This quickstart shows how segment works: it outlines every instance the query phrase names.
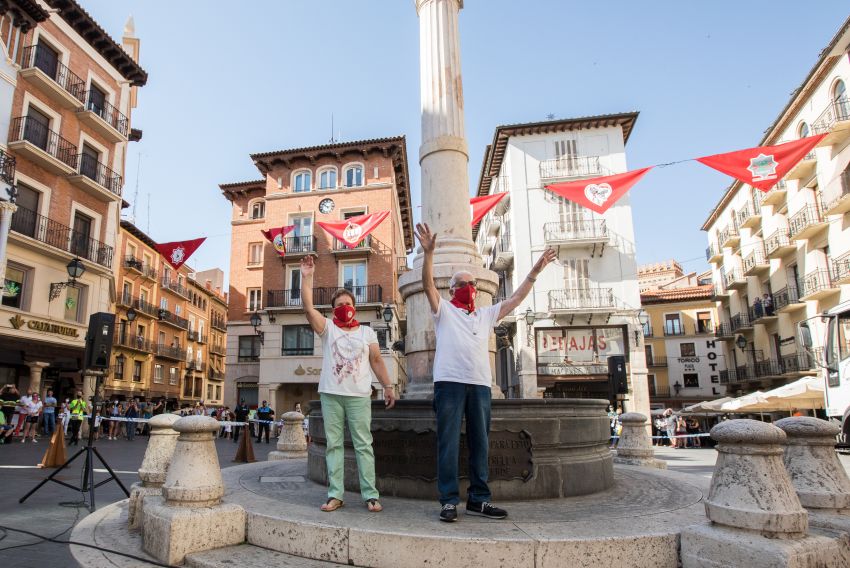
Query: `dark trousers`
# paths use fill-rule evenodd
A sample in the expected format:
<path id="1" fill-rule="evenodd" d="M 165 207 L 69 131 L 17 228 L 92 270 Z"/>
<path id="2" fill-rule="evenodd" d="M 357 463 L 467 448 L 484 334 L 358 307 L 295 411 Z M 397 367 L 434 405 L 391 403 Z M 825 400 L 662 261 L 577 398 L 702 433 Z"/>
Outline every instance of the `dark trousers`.
<path id="1" fill-rule="evenodd" d="M 72 434 L 71 437 L 71 441 L 76 445 L 79 441 L 81 425 L 82 425 L 82 420 L 78 419 L 75 419 L 72 417 L 69 422 Z"/>
<path id="2" fill-rule="evenodd" d="M 261 441 L 265 432 L 265 440 L 267 444 L 269 442 L 270 424 L 268 423 L 262 422 L 257 424 L 258 428 L 257 442 Z"/>
<path id="3" fill-rule="evenodd" d="M 48 436 L 52 434 L 55 429 L 55 413 L 43 413 L 44 427 L 44 433 Z"/>
<path id="4" fill-rule="evenodd" d="M 467 503 L 478 504 L 491 499 L 491 493 L 487 484 L 488 471 L 489 436 L 491 401 L 491 390 L 489 386 L 473 385 L 438 380 L 434 385 L 434 408 L 436 415 L 438 452 L 437 456 L 438 478 L 438 488 L 441 504 L 459 504 L 459 457 L 461 428 L 464 416 L 466 420 L 466 442 L 469 453 L 469 486 Z"/>

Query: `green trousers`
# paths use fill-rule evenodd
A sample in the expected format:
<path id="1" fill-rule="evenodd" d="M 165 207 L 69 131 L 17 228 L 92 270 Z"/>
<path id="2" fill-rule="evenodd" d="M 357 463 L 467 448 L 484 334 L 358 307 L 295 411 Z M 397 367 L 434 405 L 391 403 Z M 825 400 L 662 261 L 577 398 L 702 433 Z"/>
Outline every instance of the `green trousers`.
<path id="1" fill-rule="evenodd" d="M 320 393 L 322 411 L 326 440 L 326 460 L 329 483 L 328 497 L 343 500 L 344 492 L 344 426 L 347 422 L 356 457 L 361 495 L 363 500 L 378 498 L 379 494 L 375 486 L 375 463 L 372 445 L 373 440 L 370 429 L 371 421 L 371 400 L 367 397 L 346 396 L 324 393 Z"/>

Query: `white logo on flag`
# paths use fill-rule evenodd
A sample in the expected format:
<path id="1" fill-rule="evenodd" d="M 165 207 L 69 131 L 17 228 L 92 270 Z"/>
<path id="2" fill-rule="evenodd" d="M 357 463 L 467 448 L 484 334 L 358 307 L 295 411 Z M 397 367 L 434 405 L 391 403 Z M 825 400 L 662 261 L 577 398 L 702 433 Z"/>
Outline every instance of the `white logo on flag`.
<path id="1" fill-rule="evenodd" d="M 350 222 L 343 232 L 343 238 L 347 243 L 352 244 L 356 243 L 363 231 L 361 226 L 351 223 Z"/>
<path id="2" fill-rule="evenodd" d="M 601 184 L 590 184 L 586 186 L 584 192 L 587 199 L 598 206 L 602 205 L 609 199 L 613 192 L 612 187 L 607 183 L 603 183 Z"/>
<path id="3" fill-rule="evenodd" d="M 284 239 L 282 233 L 278 233 L 274 238 L 272 242 L 274 247 L 277 252 L 285 252 L 285 246 Z"/>
<path id="4" fill-rule="evenodd" d="M 757 157 L 751 158 L 749 167 L 747 168 L 752 174 L 752 181 L 756 182 L 768 180 L 776 178 L 776 167 L 780 164 L 774 160 L 774 155 L 766 155 L 760 153 Z"/>
<path id="5" fill-rule="evenodd" d="M 182 263 L 185 257 L 185 249 L 183 246 L 179 246 L 172 250 L 171 256 L 171 260 L 173 264 L 178 264 Z"/>

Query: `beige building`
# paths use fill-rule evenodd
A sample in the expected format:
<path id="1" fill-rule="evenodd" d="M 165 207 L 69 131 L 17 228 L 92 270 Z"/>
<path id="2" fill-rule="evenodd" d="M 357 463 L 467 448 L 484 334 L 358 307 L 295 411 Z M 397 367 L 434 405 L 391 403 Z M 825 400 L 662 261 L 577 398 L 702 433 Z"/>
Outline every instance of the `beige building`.
<path id="1" fill-rule="evenodd" d="M 641 294 L 647 290 L 658 289 L 671 282 L 685 276 L 681 265 L 675 259 L 661 262 L 638 266 L 638 282 Z"/>
<path id="2" fill-rule="evenodd" d="M 807 374 L 815 374 L 817 367 L 798 345 L 796 322 L 823 312 L 850 297 L 850 233 L 846 212 L 850 211 L 850 104 L 847 89 L 850 79 L 850 19 L 844 23 L 757 145 L 773 145 L 816 134 L 828 135 L 766 194 L 736 180 L 727 190 L 702 227 L 708 234 L 707 260 L 711 263 L 714 292 L 720 319 L 717 337 L 729 343 L 730 369 L 720 377 L 731 393 L 770 389 Z M 819 322 L 815 321 L 815 342 L 824 337 Z"/>

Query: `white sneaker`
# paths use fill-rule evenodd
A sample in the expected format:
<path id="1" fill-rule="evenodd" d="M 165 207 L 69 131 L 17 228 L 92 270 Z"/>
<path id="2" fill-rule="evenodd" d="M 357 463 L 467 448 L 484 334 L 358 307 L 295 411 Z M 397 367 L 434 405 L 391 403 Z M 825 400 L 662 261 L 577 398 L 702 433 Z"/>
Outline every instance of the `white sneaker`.
<path id="1" fill-rule="evenodd" d="M 24 442 L 25 444 L 26 439 L 25 438 L 21 440 L 22 445 Z"/>
<path id="2" fill-rule="evenodd" d="M 31 443 L 37 443 L 37 440 L 35 439 L 30 440 L 33 442 Z"/>

